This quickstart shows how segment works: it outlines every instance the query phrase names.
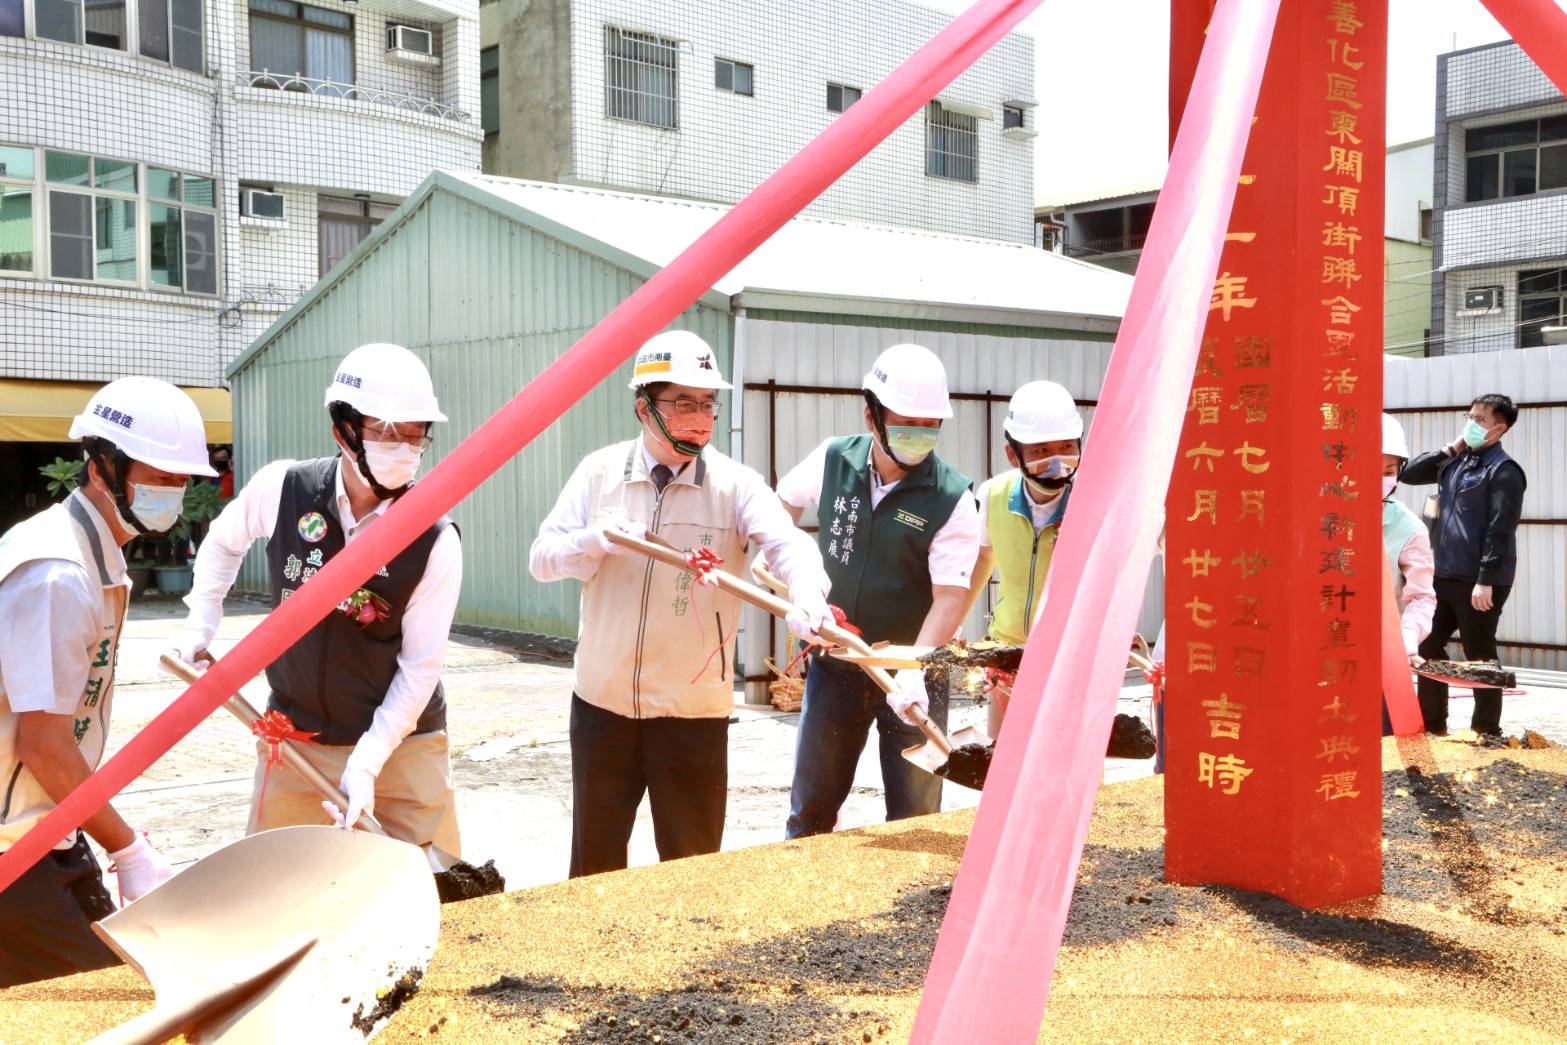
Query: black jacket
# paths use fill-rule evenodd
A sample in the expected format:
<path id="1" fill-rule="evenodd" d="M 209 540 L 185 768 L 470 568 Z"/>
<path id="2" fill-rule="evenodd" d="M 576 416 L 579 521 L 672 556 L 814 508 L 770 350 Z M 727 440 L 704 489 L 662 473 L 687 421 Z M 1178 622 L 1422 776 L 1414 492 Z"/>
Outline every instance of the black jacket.
<path id="1" fill-rule="evenodd" d="M 1432 538 L 1436 577 L 1457 579 L 1487 585 L 1511 585 L 1516 577 L 1516 537 L 1527 480 L 1521 467 L 1497 444 L 1480 452 L 1467 450 L 1450 457 L 1445 449 L 1425 453 L 1409 461 L 1398 478 L 1408 485 L 1439 485 L 1439 514 Z"/>

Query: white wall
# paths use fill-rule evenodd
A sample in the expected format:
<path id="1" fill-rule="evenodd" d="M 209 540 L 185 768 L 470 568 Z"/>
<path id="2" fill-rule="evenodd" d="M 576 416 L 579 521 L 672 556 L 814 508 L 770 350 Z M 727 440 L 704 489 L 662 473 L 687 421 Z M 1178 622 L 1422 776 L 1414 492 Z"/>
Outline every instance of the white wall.
<path id="1" fill-rule="evenodd" d="M 753 0 L 688 2 L 673 0 L 574 0 L 572 14 L 575 181 L 728 202 L 739 200 L 836 118 L 825 106 L 828 81 L 869 89 L 948 22 L 948 15 L 898 0 L 805 0 L 784 4 Z M 925 117 L 919 113 L 804 212 L 813 216 L 877 222 L 1023 242 L 1032 239 L 1032 139 L 1002 135 L 1001 101 L 1032 99 L 1034 41 L 1012 33 L 942 93 L 953 101 L 987 107 L 995 118 L 979 121 L 978 183 L 971 184 L 924 176 Z M 668 131 L 605 117 L 604 27 L 608 25 L 653 32 L 683 41 L 678 54 L 679 131 Z M 715 56 L 755 65 L 755 95 L 744 97 L 714 88 Z"/>
<path id="2" fill-rule="evenodd" d="M 1432 208 L 1434 143 L 1428 142 L 1389 150 L 1386 161 L 1385 236 L 1415 242 L 1420 242 L 1420 210 Z"/>
<path id="3" fill-rule="evenodd" d="M 1439 57 L 1447 66 L 1447 118 L 1454 119 L 1471 115 L 1559 101 L 1562 94 L 1516 43 L 1510 42 Z"/>

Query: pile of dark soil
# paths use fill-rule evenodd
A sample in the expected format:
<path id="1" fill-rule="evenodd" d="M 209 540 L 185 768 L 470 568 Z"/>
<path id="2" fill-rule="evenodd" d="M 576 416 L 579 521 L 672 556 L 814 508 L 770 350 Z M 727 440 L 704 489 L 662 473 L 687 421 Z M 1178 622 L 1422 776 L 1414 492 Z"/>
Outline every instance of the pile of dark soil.
<path id="1" fill-rule="evenodd" d="M 953 748 L 945 764 L 938 768 L 935 774 L 962 786 L 977 789 L 982 789 L 989 770 L 994 752 L 994 743 L 988 744 L 970 743 Z"/>
<path id="2" fill-rule="evenodd" d="M 434 876 L 440 903 L 445 904 L 505 892 L 505 881 L 492 859 L 477 867 L 464 861 L 460 861 L 447 870 L 438 873 Z"/>
<path id="3" fill-rule="evenodd" d="M 1118 713 L 1115 717 L 1107 750 L 1107 757 L 1134 759 L 1145 759 L 1155 757 L 1156 743 L 1154 736 L 1142 719 L 1134 715 Z"/>

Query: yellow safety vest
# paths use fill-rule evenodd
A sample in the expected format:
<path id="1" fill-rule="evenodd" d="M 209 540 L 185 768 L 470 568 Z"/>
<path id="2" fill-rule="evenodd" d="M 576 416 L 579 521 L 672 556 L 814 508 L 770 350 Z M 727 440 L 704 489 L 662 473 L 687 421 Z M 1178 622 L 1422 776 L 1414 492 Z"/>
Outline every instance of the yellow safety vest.
<path id="1" fill-rule="evenodd" d="M 1046 526 L 1036 534 L 1020 471 L 1012 470 L 990 485 L 985 507 L 987 529 L 1000 582 L 1000 591 L 989 629 L 989 638 L 1010 645 L 1023 643 L 1041 596 L 1068 497 L 1065 492 Z"/>

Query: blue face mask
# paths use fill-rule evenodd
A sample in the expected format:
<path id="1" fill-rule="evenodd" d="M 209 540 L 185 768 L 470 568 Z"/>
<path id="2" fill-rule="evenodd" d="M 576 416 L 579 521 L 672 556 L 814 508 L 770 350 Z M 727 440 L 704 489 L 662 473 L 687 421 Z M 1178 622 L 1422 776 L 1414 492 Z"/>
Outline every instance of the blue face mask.
<path id="1" fill-rule="evenodd" d="M 919 464 L 935 450 L 939 435 L 939 429 L 916 426 L 888 426 L 886 430 L 888 447 L 894 460 L 903 467 L 911 468 Z"/>
<path id="2" fill-rule="evenodd" d="M 1485 441 L 1487 437 L 1487 430 L 1471 418 L 1463 429 L 1462 438 L 1471 449 L 1479 448 Z"/>
<path id="3" fill-rule="evenodd" d="M 186 488 L 182 486 L 168 487 L 133 484 L 133 496 L 131 502 L 131 513 L 142 526 L 154 533 L 165 533 L 173 528 L 181 512 Z"/>

